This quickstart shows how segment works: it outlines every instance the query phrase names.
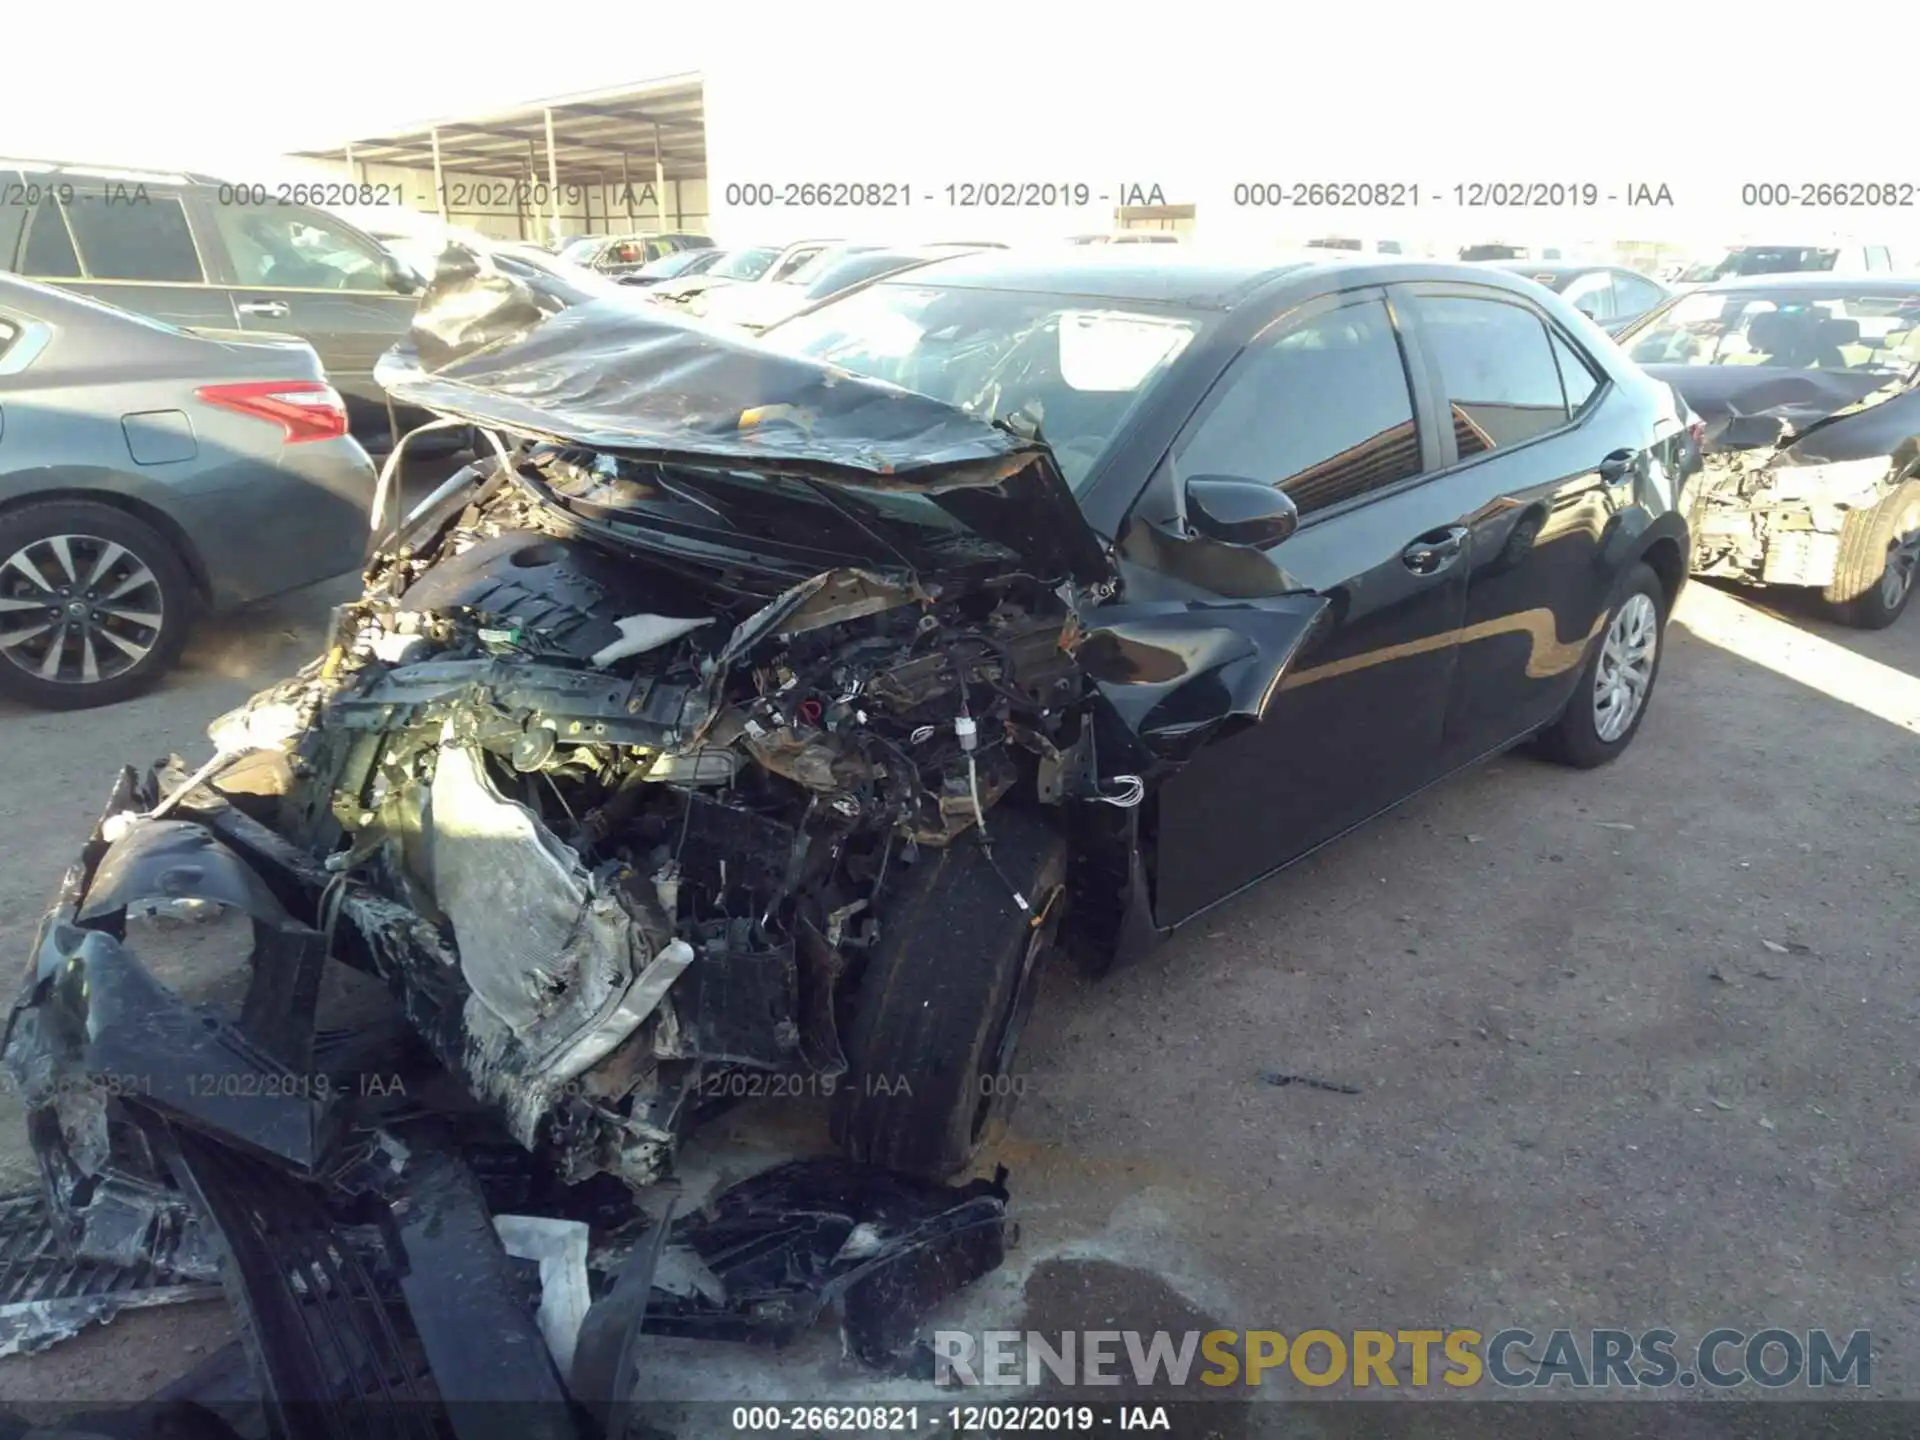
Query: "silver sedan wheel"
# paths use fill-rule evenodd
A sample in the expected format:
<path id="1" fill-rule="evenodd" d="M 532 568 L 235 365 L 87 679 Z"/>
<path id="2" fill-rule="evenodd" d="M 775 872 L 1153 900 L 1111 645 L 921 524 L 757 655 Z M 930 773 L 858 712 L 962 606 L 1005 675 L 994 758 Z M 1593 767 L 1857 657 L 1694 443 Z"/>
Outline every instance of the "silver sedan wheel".
<path id="1" fill-rule="evenodd" d="M 76 684 L 100 683 L 126 673 L 152 652 L 166 619 L 158 576 L 138 555 L 120 544 L 94 536 L 63 534 L 33 540 L 0 562 L 0 658 L 43 681 Z"/>
<path id="2" fill-rule="evenodd" d="M 1916 580 L 1916 571 L 1920 571 L 1920 528 L 1896 540 L 1889 548 L 1888 563 L 1880 582 L 1881 602 L 1886 610 L 1897 610 Z"/>
<path id="3" fill-rule="evenodd" d="M 1596 733 L 1602 742 L 1613 743 L 1626 733 L 1641 710 L 1651 683 L 1659 644 L 1658 613 L 1653 601 L 1642 592 L 1629 595 L 1609 625 L 1594 678 L 1593 710 Z"/>

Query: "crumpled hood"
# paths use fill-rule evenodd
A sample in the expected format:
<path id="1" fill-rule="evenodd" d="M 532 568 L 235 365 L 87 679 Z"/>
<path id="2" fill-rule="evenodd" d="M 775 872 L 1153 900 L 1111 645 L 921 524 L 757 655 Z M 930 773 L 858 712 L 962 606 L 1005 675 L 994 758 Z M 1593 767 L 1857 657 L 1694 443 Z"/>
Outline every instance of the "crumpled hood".
<path id="1" fill-rule="evenodd" d="M 1673 385 L 1706 425 L 1706 449 L 1746 449 L 1773 444 L 1855 405 L 1883 388 L 1894 394 L 1906 387 L 1887 374 L 1739 365 L 1650 365 L 1641 367 L 1649 376 Z"/>
<path id="2" fill-rule="evenodd" d="M 1098 583 L 1114 577 L 1103 547 L 1084 519 L 1048 448 L 923 395 L 773 350 L 755 340 L 706 326 L 643 299 L 595 295 L 556 279 L 527 280 L 504 274 L 470 251 L 454 246 L 421 301 L 408 338 L 381 359 L 375 375 L 394 400 L 482 426 L 640 460 L 705 468 L 793 475 L 829 489 L 835 506 L 877 512 L 877 494 L 920 493 L 981 537 L 1019 557 L 1045 578 Z M 886 559 L 885 547 L 876 541 L 875 561 Z"/>

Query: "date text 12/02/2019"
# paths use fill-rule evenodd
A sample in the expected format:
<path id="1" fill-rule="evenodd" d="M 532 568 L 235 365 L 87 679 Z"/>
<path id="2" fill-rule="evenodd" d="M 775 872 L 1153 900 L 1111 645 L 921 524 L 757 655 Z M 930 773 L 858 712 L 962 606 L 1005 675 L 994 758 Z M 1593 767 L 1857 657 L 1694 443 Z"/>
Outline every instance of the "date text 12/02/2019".
<path id="1" fill-rule="evenodd" d="M 1453 207 L 1471 209 L 1557 209 L 1592 208 L 1604 204 L 1669 208 L 1676 203 L 1670 186 L 1663 182 L 1629 182 L 1604 185 L 1594 181 L 1471 181 L 1430 188 L 1410 180 L 1330 181 L 1291 181 L 1267 180 L 1236 182 L 1231 193 L 1232 204 L 1239 208 L 1348 209 L 1384 209 Z"/>

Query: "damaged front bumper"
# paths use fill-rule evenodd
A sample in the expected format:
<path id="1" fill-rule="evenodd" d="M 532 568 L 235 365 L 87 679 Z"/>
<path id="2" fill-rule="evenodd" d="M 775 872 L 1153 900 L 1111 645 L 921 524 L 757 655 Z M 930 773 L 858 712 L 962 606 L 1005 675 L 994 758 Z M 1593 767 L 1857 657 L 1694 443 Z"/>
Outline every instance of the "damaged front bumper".
<path id="1" fill-rule="evenodd" d="M 1694 544 L 1694 573 L 1758 584 L 1824 587 L 1835 578 L 1843 533 L 1849 514 L 1874 508 L 1890 491 L 1896 471 L 1891 455 L 1834 462 L 1803 462 L 1790 451 L 1735 449 L 1707 453 L 1690 517 Z"/>
<path id="2" fill-rule="evenodd" d="M 1008 1195 L 1001 1180 L 947 1188 L 832 1161 L 796 1163 L 751 1178 L 677 1221 L 643 1214 L 628 1193 L 569 1186 L 531 1161 L 489 1118 L 425 1107 L 391 1079 L 411 1062 L 374 1026 L 350 1035 L 318 1029 L 320 974 L 330 940 L 345 947 L 407 944 L 403 925 L 378 901 L 343 888 L 212 789 L 126 770 L 46 917 L 5 1034 L 4 1061 L 26 1105 L 43 1195 L 12 1202 L 0 1276 L 0 1341 L 12 1353 L 37 1349 L 127 1307 L 202 1298 L 220 1284 L 234 1307 L 253 1374 L 252 1396 L 278 1435 L 458 1434 L 485 1423 L 472 1400 L 545 1402 L 515 1422 L 540 1434 L 575 1435 L 569 1401 L 605 1419 L 631 1396 L 641 1332 L 785 1344 L 829 1310 L 840 1314 L 851 1352 L 868 1364 L 904 1375 L 916 1364 L 915 1328 L 931 1307 L 1002 1260 Z M 128 922 L 156 906 L 244 914 L 253 929 L 247 988 L 238 1004 L 191 1004 L 148 970 Z M 562 1265 L 530 1262 L 523 1236 L 577 1233 Z"/>

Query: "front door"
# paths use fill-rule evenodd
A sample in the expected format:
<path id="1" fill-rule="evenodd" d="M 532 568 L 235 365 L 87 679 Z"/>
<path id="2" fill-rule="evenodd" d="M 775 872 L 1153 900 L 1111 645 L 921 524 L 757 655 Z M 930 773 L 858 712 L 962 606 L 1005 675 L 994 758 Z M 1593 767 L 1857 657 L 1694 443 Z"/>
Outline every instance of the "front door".
<path id="1" fill-rule="evenodd" d="M 1470 558 L 1457 504 L 1421 479 L 1437 460 L 1389 306 L 1378 289 L 1327 296 L 1282 317 L 1235 361 L 1175 443 L 1169 458 L 1175 485 L 1205 474 L 1264 480 L 1288 492 L 1301 512 L 1299 529 L 1267 555 L 1289 578 L 1332 602 L 1319 633 L 1292 662 L 1260 723 L 1201 751 L 1160 788 L 1154 882 L 1156 919 L 1175 924 L 1340 834 L 1434 778 Z"/>

